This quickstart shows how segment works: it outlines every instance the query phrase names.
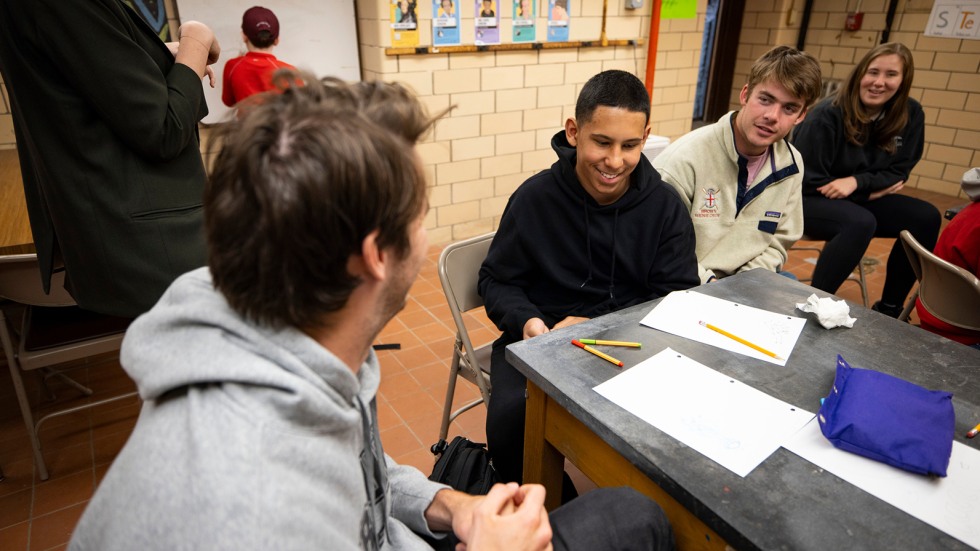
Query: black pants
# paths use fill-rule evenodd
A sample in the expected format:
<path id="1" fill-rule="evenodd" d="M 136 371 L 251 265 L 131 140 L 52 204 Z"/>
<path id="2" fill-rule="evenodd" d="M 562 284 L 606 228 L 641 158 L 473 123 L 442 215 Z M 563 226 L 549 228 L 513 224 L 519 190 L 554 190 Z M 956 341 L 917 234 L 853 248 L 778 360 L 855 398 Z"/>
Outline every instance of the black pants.
<path id="1" fill-rule="evenodd" d="M 504 336 L 494 343 L 491 358 L 491 397 L 487 412 L 486 431 L 488 446 L 496 471 L 504 482 L 521 482 L 523 473 L 523 460 L 526 395 L 526 378 L 505 360 L 505 346 L 511 342 Z"/>
<path id="2" fill-rule="evenodd" d="M 834 294 L 860 261 L 873 237 L 897 238 L 902 230 L 908 230 L 928 250 L 934 249 L 942 220 L 937 209 L 929 203 L 909 196 L 893 194 L 868 202 L 857 202 L 846 199 L 831 199 L 821 196 L 803 196 L 804 232 L 808 237 L 827 241 L 813 273 L 812 286 Z M 892 305 L 903 305 L 916 279 L 900 241 L 896 240 L 887 260 L 886 276 L 881 298 L 882 302 Z"/>
<path id="3" fill-rule="evenodd" d="M 667 517 L 658 504 L 630 488 L 603 488 L 584 494 L 550 513 L 549 518 L 553 531 L 553 546 L 555 551 L 576 550 L 649 550 L 664 551 L 675 549 L 674 536 Z"/>
<path id="4" fill-rule="evenodd" d="M 526 378 L 516 369 L 507 362 L 505 356 L 505 347 L 512 342 L 504 335 L 494 343 L 491 358 L 491 397 L 487 412 L 486 431 L 488 447 L 495 468 L 503 482 L 522 482 L 523 472 L 525 423 L 526 413 Z M 577 493 L 570 478 L 566 473 L 563 477 L 562 503 L 567 502 L 575 497 Z"/>
<path id="5" fill-rule="evenodd" d="M 586 551 L 667 551 L 675 549 L 675 541 L 671 526 L 664 512 L 656 503 L 632 489 L 623 487 L 598 489 L 583 495 L 551 512 L 549 518 L 553 533 L 552 545 L 555 551 L 581 550 Z M 452 533 L 449 537 L 436 541 L 430 541 L 434 548 L 441 551 L 453 550 L 458 540 Z"/>

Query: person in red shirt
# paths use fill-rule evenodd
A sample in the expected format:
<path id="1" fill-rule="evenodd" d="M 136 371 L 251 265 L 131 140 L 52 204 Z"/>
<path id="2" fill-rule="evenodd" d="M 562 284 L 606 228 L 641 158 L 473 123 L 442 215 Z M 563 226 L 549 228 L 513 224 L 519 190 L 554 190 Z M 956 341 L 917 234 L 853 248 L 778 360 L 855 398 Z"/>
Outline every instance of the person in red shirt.
<path id="1" fill-rule="evenodd" d="M 962 182 L 962 188 L 972 202 L 953 217 L 952 221 L 940 235 L 934 251 L 937 256 L 980 277 L 980 168 L 973 168 L 965 173 Z M 955 327 L 938 320 L 927 311 L 918 299 L 916 309 L 921 327 L 939 335 L 980 349 L 980 332 L 967 330 Z"/>
<path id="2" fill-rule="evenodd" d="M 242 35 L 248 51 L 246 55 L 229 60 L 224 67 L 223 77 L 222 102 L 230 108 L 249 96 L 272 89 L 272 73 L 281 68 L 295 69 L 292 65 L 279 60 L 270 52 L 279 42 L 279 22 L 273 11 L 256 5 L 245 12 L 242 21 Z"/>

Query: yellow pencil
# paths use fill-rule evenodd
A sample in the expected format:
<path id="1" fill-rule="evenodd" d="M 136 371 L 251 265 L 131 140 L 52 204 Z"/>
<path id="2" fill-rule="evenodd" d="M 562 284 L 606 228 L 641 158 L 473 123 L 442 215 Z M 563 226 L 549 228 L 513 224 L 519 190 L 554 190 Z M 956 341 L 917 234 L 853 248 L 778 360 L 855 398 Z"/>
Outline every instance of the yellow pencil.
<path id="1" fill-rule="evenodd" d="M 594 345 L 617 346 L 624 347 L 641 348 L 642 344 L 638 342 L 617 341 L 607 340 L 581 339 L 577 339 L 582 343 L 588 345 Z"/>
<path id="2" fill-rule="evenodd" d="M 774 353 L 760 346 L 748 341 L 729 332 L 700 320 L 699 324 L 707 328 L 723 335 L 760 352 L 776 359 L 780 360 L 784 359 Z"/>
<path id="3" fill-rule="evenodd" d="M 572 344 L 589 352 L 603 359 L 620 367 L 624 366 L 623 362 L 612 357 L 596 349 L 591 347 L 584 344 L 578 340 L 571 340 Z"/>

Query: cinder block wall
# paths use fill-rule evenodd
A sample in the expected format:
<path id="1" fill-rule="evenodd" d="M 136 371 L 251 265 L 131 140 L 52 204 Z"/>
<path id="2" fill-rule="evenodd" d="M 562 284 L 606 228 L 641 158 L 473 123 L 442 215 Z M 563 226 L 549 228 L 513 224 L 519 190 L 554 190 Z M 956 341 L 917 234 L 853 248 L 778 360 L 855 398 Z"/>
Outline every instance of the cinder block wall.
<path id="1" fill-rule="evenodd" d="M 641 10 L 626 10 L 621 0 L 609 0 L 606 35 L 611 39 L 643 39 L 642 46 L 525 51 L 389 56 L 383 50 L 391 44 L 387 0 L 355 0 L 358 18 L 362 78 L 402 82 L 412 87 L 433 112 L 456 106 L 419 148 L 431 188 L 428 227 L 433 244 L 457 240 L 494 229 L 511 192 L 529 176 L 549 166 L 555 159 L 549 145 L 551 137 L 573 113 L 575 99 L 583 83 L 594 73 L 611 68 L 627 70 L 644 78 L 652 1 L 646 0 Z M 899 2 L 889 39 L 906 43 L 915 54 L 916 74 L 912 95 L 924 104 L 927 117 L 925 156 L 915 169 L 908 185 L 961 197 L 958 181 L 967 168 L 980 165 L 980 41 L 927 37 L 923 34 L 933 2 L 929 0 L 904 0 Z M 697 19 L 661 21 L 652 102 L 652 132 L 673 140 L 690 130 L 706 2 L 698 1 Z M 807 32 L 806 48 L 819 58 L 827 78 L 842 79 L 868 48 L 878 43 L 884 26 L 888 0 L 863 0 L 863 30 L 856 32 L 843 31 L 846 11 L 856 4 L 834 0 L 815 1 Z M 733 108 L 752 61 L 773 45 L 796 45 L 804 3 L 797 0 L 747 0 L 731 97 Z M 602 8 L 601 0 L 571 0 L 570 40 L 596 40 L 600 36 Z M 7 97 L 0 86 L 0 148 L 15 146 Z M 431 44 L 431 4 L 419 1 L 420 44 Z M 462 44 L 473 44 L 472 8 L 463 6 Z M 502 37 L 510 36 L 509 2 L 502 0 Z M 538 17 L 538 37 L 543 38 L 547 19 Z M 537 0 L 542 15 L 546 0 Z"/>
<path id="2" fill-rule="evenodd" d="M 433 113 L 455 106 L 419 148 L 431 188 L 428 227 L 432 243 L 455 240 L 494 230 L 510 195 L 527 177 L 550 166 L 555 159 L 549 140 L 574 113 L 574 103 L 585 80 L 605 69 L 623 69 L 644 78 L 652 1 L 639 10 L 627 10 L 619 0 L 609 1 L 607 16 L 608 39 L 643 39 L 643 45 L 610 47 L 389 56 L 383 52 L 391 44 L 387 1 L 361 0 L 356 1 L 363 78 L 403 82 L 415 90 Z M 677 136 L 689 129 L 700 44 L 699 20 L 669 21 L 662 23 L 655 78 L 653 133 Z M 597 40 L 601 34 L 602 2 L 595 0 L 571 0 L 571 41 Z M 420 44 L 431 45 L 431 3 L 419 2 Z M 472 4 L 462 6 L 462 44 L 472 44 L 474 29 Z M 498 2 L 503 42 L 510 42 L 510 2 Z M 546 1 L 539 2 L 537 36 L 542 41 L 546 27 Z"/>
<path id="3" fill-rule="evenodd" d="M 914 169 L 907 185 L 954 196 L 964 197 L 959 185 L 963 172 L 980 164 L 980 40 L 929 37 L 924 34 L 933 4 L 932 0 L 903 0 L 898 3 L 888 40 L 902 42 L 914 53 L 915 73 L 911 95 L 922 103 L 926 115 L 925 146 L 923 157 Z M 865 0 L 860 3 L 864 15 L 861 31 L 845 31 L 846 11 L 855 9 L 858 3 L 833 0 L 816 0 L 813 5 L 804 48 L 820 59 L 824 78 L 843 80 L 865 53 L 879 43 L 886 26 L 888 0 Z M 744 17 L 731 105 L 738 106 L 737 92 L 744 83 L 752 60 L 772 45 L 785 43 L 796 47 L 804 2 L 788 0 L 748 0 Z"/>

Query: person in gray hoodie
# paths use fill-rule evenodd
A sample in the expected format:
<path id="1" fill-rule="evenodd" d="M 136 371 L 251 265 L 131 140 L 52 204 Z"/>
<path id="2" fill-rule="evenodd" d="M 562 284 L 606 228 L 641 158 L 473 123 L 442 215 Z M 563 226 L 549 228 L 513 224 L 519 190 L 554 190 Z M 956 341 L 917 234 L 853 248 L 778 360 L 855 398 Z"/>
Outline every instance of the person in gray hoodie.
<path id="1" fill-rule="evenodd" d="M 217 131 L 218 152 L 204 200 L 209 267 L 187 273 L 175 281 L 152 310 L 134 321 L 124 340 L 120 363 L 137 383 L 144 404 L 136 428 L 104 478 L 73 534 L 69 549 L 426 549 L 464 543 L 467 549 L 662 549 L 673 547 L 672 533 L 659 506 L 630 489 L 598 490 L 548 515 L 543 506 L 545 489 L 538 485 L 499 484 L 485 496 L 471 496 L 430 481 L 415 468 L 398 465 L 382 451 L 375 403 L 381 372 L 371 345 L 384 325 L 400 310 L 426 256 L 426 186 L 415 144 L 432 123 L 419 102 L 401 86 L 385 83 L 320 82 L 307 74 L 292 74 L 279 81 L 283 89 L 267 95 Z"/>

